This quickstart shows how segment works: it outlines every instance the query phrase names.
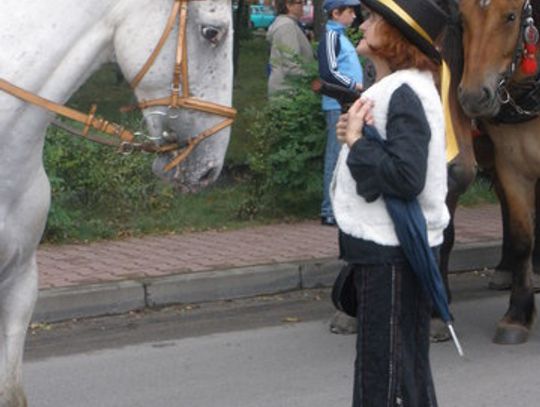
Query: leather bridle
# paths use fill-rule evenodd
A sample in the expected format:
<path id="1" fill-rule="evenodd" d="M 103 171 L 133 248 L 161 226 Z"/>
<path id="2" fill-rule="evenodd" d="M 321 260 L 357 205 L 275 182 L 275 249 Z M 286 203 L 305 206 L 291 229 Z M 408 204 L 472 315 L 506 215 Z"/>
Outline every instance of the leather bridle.
<path id="1" fill-rule="evenodd" d="M 174 143 L 159 145 L 152 141 L 138 142 L 136 138 L 137 133 L 133 133 L 122 126 L 96 116 L 96 106 L 92 105 L 90 112 L 86 114 L 46 99 L 16 86 L 0 77 L 0 89 L 24 101 L 83 124 L 85 128 L 81 131 L 60 123 L 59 126 L 73 133 L 99 143 L 118 147 L 122 152 L 143 151 L 157 153 L 176 152 L 175 158 L 164 167 L 165 171 L 169 171 L 184 161 L 200 142 L 232 124 L 236 115 L 236 110 L 230 107 L 202 100 L 189 95 L 189 85 L 186 40 L 186 30 L 189 1 L 199 0 L 174 0 L 173 7 L 163 32 L 155 48 L 144 65 L 130 83 L 132 88 L 136 88 L 152 66 L 176 24 L 178 24 L 178 33 L 175 63 L 171 85 L 171 92 L 168 97 L 145 100 L 127 109 L 138 108 L 142 110 L 150 107 L 165 106 L 171 109 L 182 108 L 200 111 L 224 117 L 222 121 L 210 128 L 189 139 L 184 143 Z M 112 136 L 116 141 L 90 133 L 90 129 Z"/>
<path id="2" fill-rule="evenodd" d="M 524 39 L 528 28 L 532 28 L 534 33 L 532 41 L 538 42 L 538 34 L 532 14 L 532 6 L 530 0 L 526 0 L 523 4 L 520 23 L 520 30 L 516 47 L 511 63 L 503 74 L 497 86 L 496 94 L 498 99 L 501 104 L 501 108 L 499 112 L 491 121 L 498 123 L 508 124 L 521 123 L 536 118 L 540 112 L 540 106 L 538 105 L 540 94 L 540 81 L 538 76 L 522 85 L 512 82 L 512 78 L 517 69 L 525 51 Z"/>

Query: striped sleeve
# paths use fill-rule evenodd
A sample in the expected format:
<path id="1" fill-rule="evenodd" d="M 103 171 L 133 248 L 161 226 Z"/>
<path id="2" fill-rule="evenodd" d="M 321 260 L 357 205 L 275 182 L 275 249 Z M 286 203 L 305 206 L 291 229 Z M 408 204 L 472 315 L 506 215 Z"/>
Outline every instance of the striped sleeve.
<path id="1" fill-rule="evenodd" d="M 354 89 L 356 85 L 355 81 L 351 78 L 339 72 L 338 67 L 338 57 L 340 50 L 339 33 L 332 30 L 327 30 L 320 43 L 318 49 L 319 73 L 321 78 L 326 81 L 334 84 L 346 87 L 350 89 Z"/>

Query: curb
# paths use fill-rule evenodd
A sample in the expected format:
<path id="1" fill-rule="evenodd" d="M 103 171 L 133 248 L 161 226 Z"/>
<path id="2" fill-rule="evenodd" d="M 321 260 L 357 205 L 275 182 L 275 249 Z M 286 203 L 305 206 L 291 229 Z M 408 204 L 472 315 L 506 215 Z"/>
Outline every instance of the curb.
<path id="1" fill-rule="evenodd" d="M 186 304 L 236 299 L 261 295 L 270 295 L 293 290 L 328 287 L 332 285 L 337 272 L 344 263 L 334 258 L 262 265 L 238 268 L 179 274 L 150 279 L 117 281 L 108 283 L 64 287 L 40 290 L 32 321 L 37 322 L 55 322 L 63 320 L 116 314 L 148 308 L 177 304 Z M 491 241 L 479 243 L 456 244 L 450 258 L 449 268 L 453 273 L 494 267 L 500 257 L 501 249 L 501 241 Z"/>

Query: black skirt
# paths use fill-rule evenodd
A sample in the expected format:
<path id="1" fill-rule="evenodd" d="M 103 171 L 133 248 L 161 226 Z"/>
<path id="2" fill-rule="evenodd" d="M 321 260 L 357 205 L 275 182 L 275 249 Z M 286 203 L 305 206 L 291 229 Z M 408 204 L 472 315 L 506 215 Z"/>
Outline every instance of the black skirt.
<path id="1" fill-rule="evenodd" d="M 356 287 L 358 303 L 358 332 L 356 348 L 357 354 L 355 365 L 353 407 L 392 407 L 396 406 L 415 407 L 433 407 L 437 406 L 429 359 L 431 303 L 425 296 L 414 274 L 405 261 L 374 265 L 354 265 L 354 282 Z"/>

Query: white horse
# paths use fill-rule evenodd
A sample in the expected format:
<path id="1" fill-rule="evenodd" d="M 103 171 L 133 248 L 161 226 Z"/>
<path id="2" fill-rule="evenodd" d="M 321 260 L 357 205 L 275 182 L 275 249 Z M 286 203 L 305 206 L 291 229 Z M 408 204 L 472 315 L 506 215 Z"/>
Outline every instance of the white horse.
<path id="1" fill-rule="evenodd" d="M 175 75 L 180 81 L 182 96 L 188 92 L 199 100 L 208 101 L 211 108 L 201 102 L 201 110 L 181 109 L 192 102 L 183 98 L 174 108 L 151 104 L 144 111 L 149 133 L 162 144 L 174 137 L 182 143 L 212 127 L 217 134 L 201 142 L 188 158 L 178 166 L 173 154 L 164 154 L 154 161 L 154 172 L 184 189 L 195 190 L 215 180 L 220 173 L 229 139 L 229 129 L 218 125 L 222 119 L 212 113 L 221 106 L 226 112 L 232 97 L 232 8 L 230 0 L 2 0 L 0 18 L 0 78 L 10 83 L 56 103 L 63 104 L 99 66 L 106 62 L 116 61 L 127 79 L 134 79 L 153 51 L 170 19 L 174 7 L 186 7 L 187 13 L 185 36 L 186 52 L 179 52 L 180 58 L 188 63 Z M 26 406 L 26 401 L 21 385 L 21 366 L 25 336 L 37 295 L 37 271 L 35 253 L 44 228 L 50 201 L 50 186 L 41 161 L 45 131 L 54 115 L 45 109 L 25 102 L 0 90 L 0 407 Z M 136 85 L 134 92 L 139 101 L 149 101 L 170 96 L 174 66 L 178 68 L 177 39 L 184 36 L 176 24 L 148 71 Z M 172 160 L 174 167 L 170 172 L 164 168 Z"/>

